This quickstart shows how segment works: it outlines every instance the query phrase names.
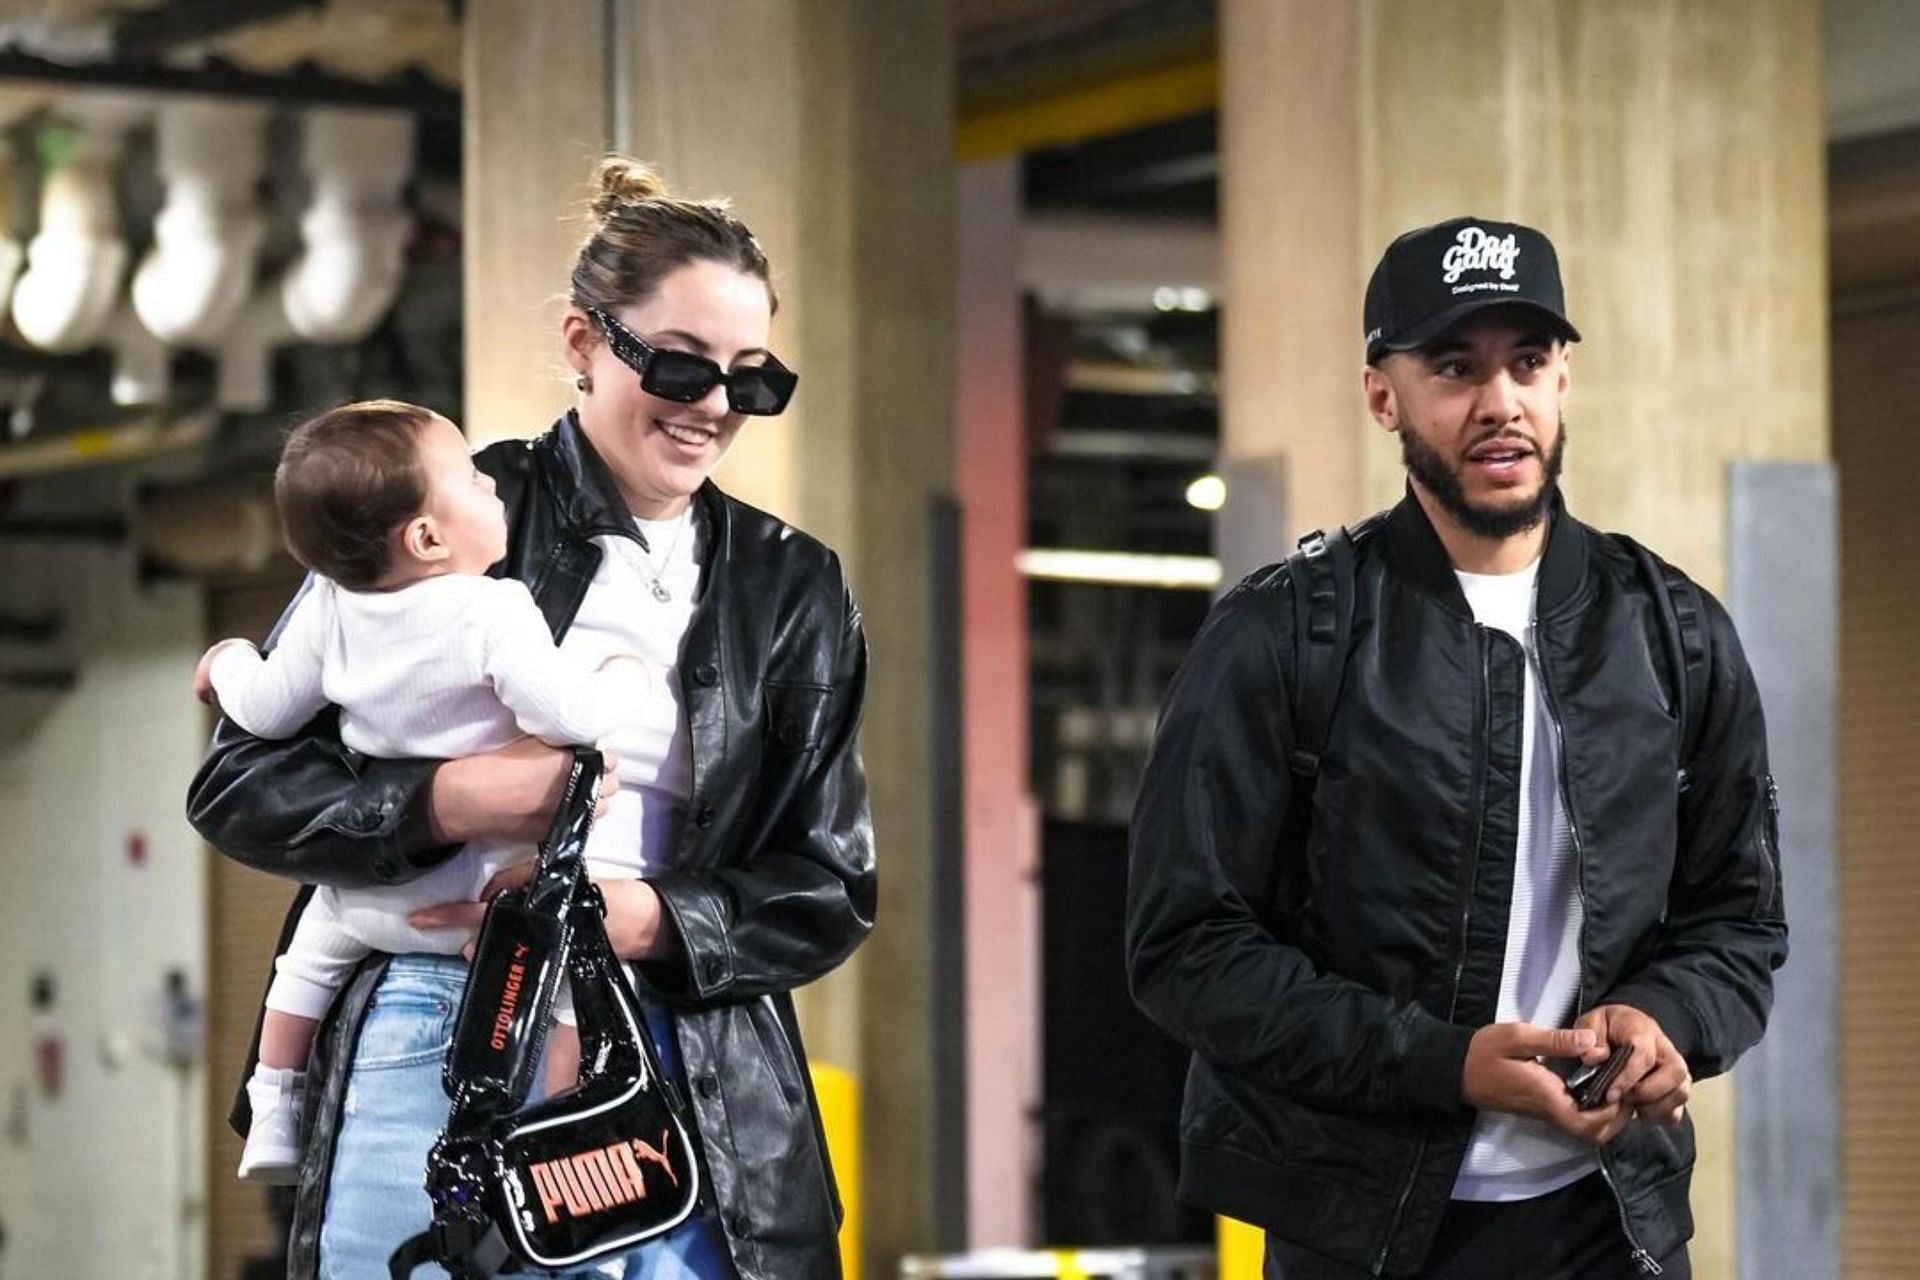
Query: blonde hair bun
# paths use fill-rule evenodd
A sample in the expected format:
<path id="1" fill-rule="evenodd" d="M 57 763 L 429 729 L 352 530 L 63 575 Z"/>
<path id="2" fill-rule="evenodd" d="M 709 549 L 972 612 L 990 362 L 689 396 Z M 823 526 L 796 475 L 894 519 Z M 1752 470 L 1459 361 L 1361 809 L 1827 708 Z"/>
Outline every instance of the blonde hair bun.
<path id="1" fill-rule="evenodd" d="M 667 194 L 667 184 L 658 171 L 650 165 L 621 156 L 609 156 L 598 162 L 593 177 L 594 194 L 590 206 L 594 216 L 603 219 L 620 208 L 663 197 Z"/>

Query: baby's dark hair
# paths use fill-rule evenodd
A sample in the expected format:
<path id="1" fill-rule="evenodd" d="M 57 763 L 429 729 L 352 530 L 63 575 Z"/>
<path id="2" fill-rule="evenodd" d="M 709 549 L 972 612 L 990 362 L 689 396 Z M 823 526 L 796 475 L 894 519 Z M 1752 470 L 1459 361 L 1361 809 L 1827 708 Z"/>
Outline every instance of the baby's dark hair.
<path id="1" fill-rule="evenodd" d="M 392 563 L 398 528 L 425 508 L 428 482 L 419 459 L 419 433 L 433 418 L 431 410 L 397 400 L 371 400 L 339 406 L 302 423 L 288 437 L 275 477 L 275 493 L 284 540 L 296 561 L 352 591 L 370 589 L 384 577 Z"/>

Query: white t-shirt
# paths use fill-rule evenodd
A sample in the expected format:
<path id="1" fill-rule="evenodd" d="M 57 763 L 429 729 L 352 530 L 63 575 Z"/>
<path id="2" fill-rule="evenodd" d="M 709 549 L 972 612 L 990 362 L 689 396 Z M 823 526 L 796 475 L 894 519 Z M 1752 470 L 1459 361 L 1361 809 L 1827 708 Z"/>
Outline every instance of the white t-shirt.
<path id="1" fill-rule="evenodd" d="M 1536 588 L 1539 560 L 1521 571 L 1500 576 L 1455 572 L 1478 623 L 1512 637 L 1526 650 L 1519 816 L 1508 930 L 1496 1015 L 1499 1022 L 1524 1021 L 1547 1026 L 1563 1026 L 1572 1013 L 1579 982 L 1578 943 L 1583 914 L 1577 879 L 1578 865 L 1562 800 L 1558 735 L 1541 688 L 1534 632 Z M 1481 1201 L 1511 1201 L 1535 1198 L 1570 1184 L 1599 1166 L 1596 1152 L 1544 1121 L 1495 1112 L 1480 1113 L 1453 1191 L 1454 1198 Z"/>
<path id="2" fill-rule="evenodd" d="M 593 832 L 594 849 L 617 850 L 642 875 L 668 866 L 678 846 L 686 802 L 692 788 L 691 739 L 678 676 L 681 645 L 691 621 L 700 574 L 700 530 L 691 506 L 679 516 L 665 521 L 634 520 L 649 547 L 645 551 L 632 539 L 609 534 L 595 539 L 605 555 L 560 648 L 591 666 L 613 653 L 638 652 L 661 678 L 660 694 L 616 726 L 605 744 L 614 751 L 620 787 Z M 656 577 L 665 600 L 653 590 Z"/>

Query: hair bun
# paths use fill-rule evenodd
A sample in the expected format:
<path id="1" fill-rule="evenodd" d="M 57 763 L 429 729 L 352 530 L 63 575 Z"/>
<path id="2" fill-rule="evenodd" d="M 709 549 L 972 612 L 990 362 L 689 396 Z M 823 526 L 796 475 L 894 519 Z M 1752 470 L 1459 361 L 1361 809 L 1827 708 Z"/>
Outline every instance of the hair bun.
<path id="1" fill-rule="evenodd" d="M 599 162 L 593 176 L 594 195 L 590 204 L 594 216 L 603 219 L 619 208 L 667 195 L 667 185 L 658 171 L 651 166 L 622 156 L 608 156 Z"/>

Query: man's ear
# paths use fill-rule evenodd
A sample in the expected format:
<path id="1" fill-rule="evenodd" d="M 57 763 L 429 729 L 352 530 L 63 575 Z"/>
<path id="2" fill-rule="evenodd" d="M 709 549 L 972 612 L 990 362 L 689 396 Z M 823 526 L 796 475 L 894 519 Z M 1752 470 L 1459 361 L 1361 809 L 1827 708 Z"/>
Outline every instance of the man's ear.
<path id="1" fill-rule="evenodd" d="M 423 514 L 414 517 L 403 525 L 400 532 L 401 549 L 409 558 L 424 564 L 432 564 L 446 559 L 450 554 L 450 550 L 439 531 L 436 523 L 431 515 Z"/>
<path id="2" fill-rule="evenodd" d="M 1389 432 L 1396 431 L 1399 420 L 1397 394 L 1391 380 L 1380 366 L 1369 364 L 1363 369 L 1363 387 L 1367 410 L 1376 423 Z"/>

